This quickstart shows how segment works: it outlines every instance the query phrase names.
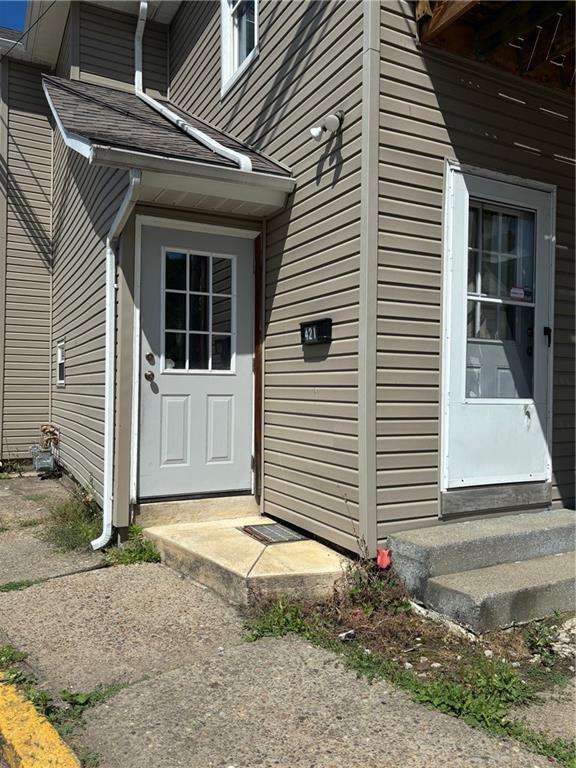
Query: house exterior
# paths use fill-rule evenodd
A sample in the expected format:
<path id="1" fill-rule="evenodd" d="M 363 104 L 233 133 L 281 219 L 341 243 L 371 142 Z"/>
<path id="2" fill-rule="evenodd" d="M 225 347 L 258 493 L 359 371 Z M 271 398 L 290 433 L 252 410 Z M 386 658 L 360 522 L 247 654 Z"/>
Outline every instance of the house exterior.
<path id="1" fill-rule="evenodd" d="M 58 428 L 58 462 L 103 503 L 104 525 L 97 547 L 128 526 L 142 503 L 175 498 L 212 498 L 222 504 L 257 503 L 262 511 L 347 550 L 376 550 L 391 532 L 480 515 L 574 505 L 574 174 L 573 41 L 558 54 L 558 41 L 570 24 L 569 6 L 523 17 L 515 2 L 485 9 L 481 3 L 337 2 L 165 2 L 30 2 L 25 40 L 2 39 L 1 96 L 0 337 L 0 428 L 3 459 L 26 457 L 44 422 Z M 508 51 L 531 42 L 521 64 Z M 532 37 L 538 25 L 546 31 L 547 46 Z"/>

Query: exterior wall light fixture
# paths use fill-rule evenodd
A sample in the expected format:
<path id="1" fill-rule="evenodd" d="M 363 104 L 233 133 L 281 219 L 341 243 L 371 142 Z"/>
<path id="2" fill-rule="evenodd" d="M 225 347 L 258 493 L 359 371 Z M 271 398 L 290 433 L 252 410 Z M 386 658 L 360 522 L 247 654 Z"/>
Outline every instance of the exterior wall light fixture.
<path id="1" fill-rule="evenodd" d="M 341 110 L 328 115 L 321 119 L 321 121 L 310 129 L 310 133 L 313 139 L 318 142 L 322 139 L 325 133 L 332 134 L 336 133 L 341 128 L 344 118 L 344 114 Z"/>

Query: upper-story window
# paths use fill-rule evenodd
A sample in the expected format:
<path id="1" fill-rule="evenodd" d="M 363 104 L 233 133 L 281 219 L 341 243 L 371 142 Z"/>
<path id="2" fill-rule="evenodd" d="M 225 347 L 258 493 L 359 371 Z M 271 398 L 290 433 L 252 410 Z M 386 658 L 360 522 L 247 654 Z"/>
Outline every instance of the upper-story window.
<path id="1" fill-rule="evenodd" d="M 252 60 L 258 55 L 258 15 L 257 0 L 221 0 L 222 32 L 222 95 L 227 92 L 233 84 L 247 68 Z"/>

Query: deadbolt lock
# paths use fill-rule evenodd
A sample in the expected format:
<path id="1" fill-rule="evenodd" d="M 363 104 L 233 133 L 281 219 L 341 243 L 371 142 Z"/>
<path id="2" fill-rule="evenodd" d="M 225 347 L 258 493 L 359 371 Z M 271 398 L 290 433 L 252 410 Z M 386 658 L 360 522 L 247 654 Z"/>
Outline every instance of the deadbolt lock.
<path id="1" fill-rule="evenodd" d="M 148 352 L 145 356 L 147 362 L 151 365 L 153 365 L 155 362 L 155 358 L 153 353 L 152 352 Z"/>

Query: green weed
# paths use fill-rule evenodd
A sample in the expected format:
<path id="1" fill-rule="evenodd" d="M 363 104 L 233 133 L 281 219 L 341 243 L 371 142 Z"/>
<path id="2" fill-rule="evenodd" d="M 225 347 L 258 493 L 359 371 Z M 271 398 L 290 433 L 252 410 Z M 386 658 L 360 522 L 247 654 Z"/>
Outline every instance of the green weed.
<path id="1" fill-rule="evenodd" d="M 74 489 L 69 497 L 50 505 L 47 523 L 42 533 L 42 538 L 60 550 L 66 551 L 88 547 L 90 542 L 99 535 L 101 527 L 101 511 L 93 495 L 79 486 Z"/>
<path id="2" fill-rule="evenodd" d="M 0 585 L 0 592 L 7 592 L 18 591 L 23 590 L 38 583 L 42 583 L 43 579 L 38 579 L 36 580 L 24 580 L 5 583 Z"/>
<path id="3" fill-rule="evenodd" d="M 107 550 L 103 561 L 108 565 L 112 566 L 119 565 L 129 565 L 139 563 L 151 563 L 160 562 L 161 558 L 159 553 L 154 544 L 143 536 L 143 527 L 137 525 L 133 525 L 129 527 L 128 540 L 122 545 Z"/>
<path id="4" fill-rule="evenodd" d="M 36 527 L 40 525 L 45 521 L 39 518 L 29 518 L 18 521 L 17 526 L 20 528 L 25 528 Z"/>
<path id="5" fill-rule="evenodd" d="M 258 614 L 247 618 L 247 640 L 254 641 L 261 637 L 280 636 L 292 633 L 299 634 L 314 644 L 337 653 L 348 667 L 369 681 L 384 679 L 408 692 L 416 702 L 430 706 L 442 712 L 462 719 L 471 726 L 480 727 L 493 734 L 512 738 L 533 751 L 554 759 L 567 768 L 576 768 L 576 744 L 563 739 L 552 739 L 540 732 L 531 730 L 518 721 L 506 719 L 511 707 L 531 702 L 536 696 L 534 688 L 522 680 L 516 670 L 496 659 L 486 658 L 479 649 L 471 652 L 467 658 L 463 658 L 437 679 L 428 679 L 421 677 L 378 652 L 369 651 L 357 640 L 342 642 L 336 638 L 340 629 L 333 617 L 326 613 L 325 606 L 308 606 L 297 601 L 284 598 L 270 603 Z M 351 599 L 358 600 L 362 607 L 374 604 L 375 596 L 373 592 L 368 593 L 363 589 L 354 593 Z M 392 600 L 392 615 L 396 611 Z M 376 599 L 381 594 L 377 588 Z"/>
<path id="6" fill-rule="evenodd" d="M 7 670 L 10 666 L 27 658 L 27 654 L 18 650 L 11 646 L 0 647 L 0 670 Z"/>

